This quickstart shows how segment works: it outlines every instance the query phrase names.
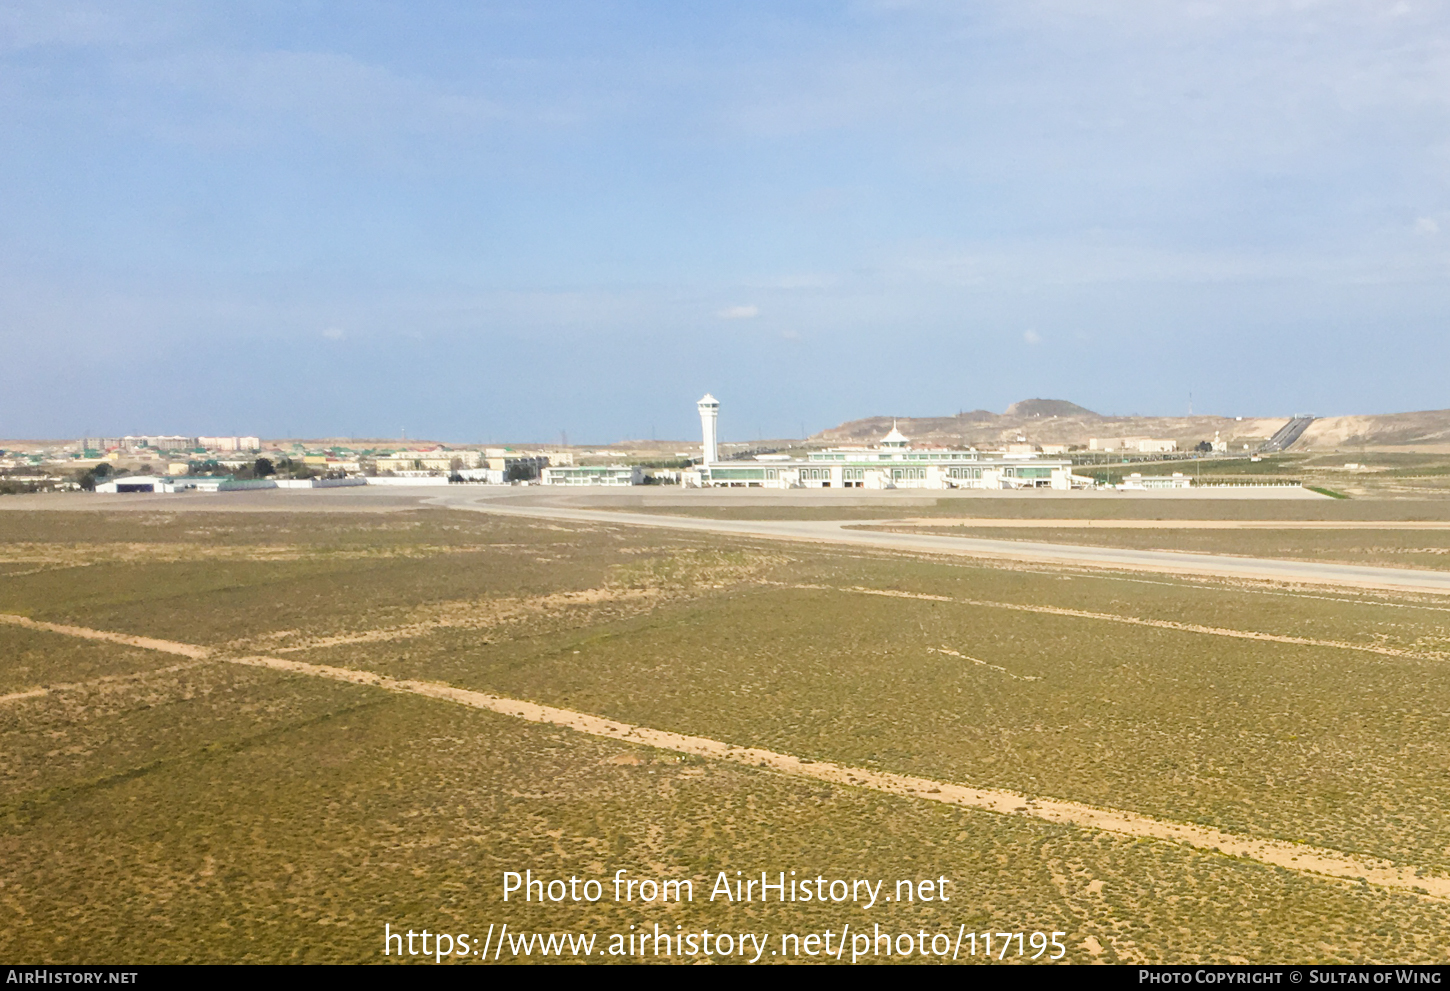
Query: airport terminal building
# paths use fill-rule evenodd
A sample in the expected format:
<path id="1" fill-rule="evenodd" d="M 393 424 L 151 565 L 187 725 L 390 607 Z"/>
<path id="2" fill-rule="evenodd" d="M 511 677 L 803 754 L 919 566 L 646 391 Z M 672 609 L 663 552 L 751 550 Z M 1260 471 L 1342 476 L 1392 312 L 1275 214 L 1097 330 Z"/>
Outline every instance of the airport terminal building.
<path id="1" fill-rule="evenodd" d="M 780 455 L 758 455 L 751 461 L 719 461 L 715 427 L 719 403 L 708 394 L 699 404 L 704 438 L 704 463 L 694 470 L 685 473 L 684 484 L 707 487 L 919 489 L 1006 489 L 1047 488 L 1065 490 L 1072 487 L 1071 461 L 1067 459 L 1044 459 L 1029 455 L 984 454 L 975 450 L 917 449 L 895 427 L 874 447 L 842 447 L 810 452 L 804 459 Z"/>

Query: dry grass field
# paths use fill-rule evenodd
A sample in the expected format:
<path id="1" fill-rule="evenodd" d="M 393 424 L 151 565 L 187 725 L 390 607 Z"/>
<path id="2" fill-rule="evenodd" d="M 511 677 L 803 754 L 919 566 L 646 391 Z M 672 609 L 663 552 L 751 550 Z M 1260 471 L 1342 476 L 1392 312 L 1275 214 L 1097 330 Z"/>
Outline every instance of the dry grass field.
<path id="1" fill-rule="evenodd" d="M 1007 499 L 960 495 L 941 497 L 925 491 L 920 498 L 890 499 L 855 498 L 848 492 L 836 491 L 823 499 L 797 505 L 774 503 L 742 493 L 739 505 L 685 498 L 665 499 L 659 504 L 632 504 L 626 499 L 575 500 L 570 506 L 717 519 L 772 520 L 871 520 L 941 518 L 944 523 L 961 519 L 1058 520 L 1248 521 L 1399 522 L 1450 522 L 1450 500 L 1361 499 L 1226 500 L 1200 497 L 1166 498 L 1108 493 L 1094 495 L 1020 492 Z"/>
<path id="2" fill-rule="evenodd" d="M 43 961 L 379 961 L 383 923 L 477 934 L 503 921 L 518 929 L 621 931 L 632 925 L 784 932 L 878 923 L 886 930 L 1060 930 L 1074 962 L 1446 961 L 1450 902 L 1404 890 L 1325 877 L 1182 845 L 924 801 L 630 744 L 412 695 L 227 662 L 255 654 L 499 694 L 663 730 L 847 765 L 1069 801 L 1377 858 L 1434 878 L 1450 874 L 1450 603 L 1416 596 L 1155 578 L 905 556 L 435 510 L 385 514 L 11 513 L 0 515 L 0 614 L 207 647 L 201 659 L 0 623 L 0 854 L 0 956 Z M 727 905 L 703 900 L 716 871 L 794 870 L 843 877 L 952 877 L 952 905 Z M 690 905 L 503 905 L 501 872 L 528 867 L 556 876 L 631 873 L 695 878 L 698 899 Z"/>
<path id="3" fill-rule="evenodd" d="M 1450 568 L 1450 529 L 1266 529 L 1216 529 L 1175 527 L 1167 520 L 1163 525 L 1150 528 L 1072 527 L 994 527 L 990 525 L 885 525 L 873 529 L 1011 540 L 1151 550 L 1180 551 L 1374 566 L 1445 570 Z"/>

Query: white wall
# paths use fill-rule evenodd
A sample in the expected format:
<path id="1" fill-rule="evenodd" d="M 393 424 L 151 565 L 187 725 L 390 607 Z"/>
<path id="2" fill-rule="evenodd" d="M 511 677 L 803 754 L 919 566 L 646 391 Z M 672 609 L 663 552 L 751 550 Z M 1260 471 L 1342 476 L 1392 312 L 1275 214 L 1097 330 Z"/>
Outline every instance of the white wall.
<path id="1" fill-rule="evenodd" d="M 366 484 L 366 480 L 362 478 L 348 478 L 332 479 L 319 478 L 315 479 L 276 479 L 276 487 L 281 488 L 324 488 L 358 486 Z"/>
<path id="2" fill-rule="evenodd" d="M 440 485 L 445 486 L 450 484 L 448 478 L 443 476 L 400 477 L 394 476 L 369 476 L 362 480 L 368 485 L 419 486 L 433 486 Z"/>

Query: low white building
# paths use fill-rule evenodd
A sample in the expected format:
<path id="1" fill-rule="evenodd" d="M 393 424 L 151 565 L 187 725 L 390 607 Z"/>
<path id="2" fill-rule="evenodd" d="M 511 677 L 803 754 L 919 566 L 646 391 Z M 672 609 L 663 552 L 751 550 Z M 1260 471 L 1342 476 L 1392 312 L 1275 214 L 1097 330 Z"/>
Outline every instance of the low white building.
<path id="1" fill-rule="evenodd" d="M 542 469 L 542 483 L 548 485 L 591 486 L 631 486 L 644 484 L 644 471 L 638 466 L 609 465 L 605 466 L 552 466 Z"/>
<path id="2" fill-rule="evenodd" d="M 95 492 L 105 494 L 132 493 L 174 492 L 179 490 L 179 479 L 148 475 L 114 478 L 96 484 Z"/>
<path id="3" fill-rule="evenodd" d="M 1159 439 L 1144 437 L 1128 437 L 1126 438 L 1090 438 L 1088 449 L 1092 451 L 1111 452 L 1115 451 L 1143 453 L 1167 453 L 1177 451 L 1177 441 L 1169 439 Z"/>
<path id="4" fill-rule="evenodd" d="M 147 493 L 216 492 L 279 487 L 274 479 L 255 479 L 239 480 L 228 477 L 196 476 L 183 476 L 171 477 L 151 475 L 135 475 L 109 479 L 96 484 L 95 492 L 103 494 Z"/>
<path id="5" fill-rule="evenodd" d="M 1192 478 L 1181 473 L 1174 473 L 1170 476 L 1145 476 L 1140 473 L 1132 473 L 1124 478 L 1116 487 L 1122 491 L 1174 489 L 1183 489 L 1190 488 L 1192 484 Z"/>

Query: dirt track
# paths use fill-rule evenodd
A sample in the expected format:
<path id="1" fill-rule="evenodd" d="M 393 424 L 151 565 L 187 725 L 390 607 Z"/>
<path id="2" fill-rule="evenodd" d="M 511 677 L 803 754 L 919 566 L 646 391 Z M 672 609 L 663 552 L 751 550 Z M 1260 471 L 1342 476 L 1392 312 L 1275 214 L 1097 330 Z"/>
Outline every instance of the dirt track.
<path id="1" fill-rule="evenodd" d="M 1450 878 L 1422 874 L 1418 869 L 1313 846 L 1227 833 L 1212 828 L 1158 819 L 1123 810 L 1105 809 L 993 789 L 986 789 L 799 758 L 792 755 L 643 727 L 583 713 L 430 682 L 395 679 L 369 672 L 279 658 L 255 656 L 216 656 L 214 660 L 312 677 L 318 677 L 443 700 L 530 721 L 550 724 L 621 742 L 770 769 L 777 772 L 916 799 L 969 807 L 1006 815 L 1019 815 L 1139 838 L 1163 840 L 1250 859 L 1292 871 L 1344 881 L 1362 881 L 1450 901 Z M 0 622 L 82 638 L 127 644 L 197 659 L 212 655 L 206 647 L 32 620 L 0 613 Z M 3 701 L 19 701 L 38 693 L 16 693 Z"/>

